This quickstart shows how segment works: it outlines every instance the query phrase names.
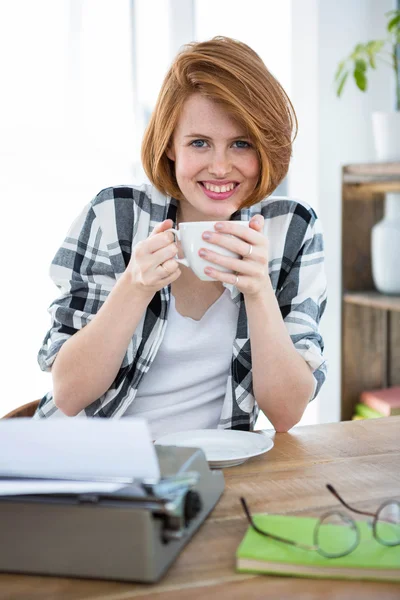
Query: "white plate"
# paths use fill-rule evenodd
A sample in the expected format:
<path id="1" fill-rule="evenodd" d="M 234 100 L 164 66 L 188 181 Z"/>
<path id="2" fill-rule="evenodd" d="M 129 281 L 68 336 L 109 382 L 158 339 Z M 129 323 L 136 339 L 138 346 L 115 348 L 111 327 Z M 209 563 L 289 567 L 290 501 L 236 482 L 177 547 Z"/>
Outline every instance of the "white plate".
<path id="1" fill-rule="evenodd" d="M 273 446 L 273 441 L 266 434 L 233 430 L 211 429 L 204 429 L 202 430 L 191 430 L 164 435 L 155 441 L 156 445 L 182 446 L 193 448 L 201 448 L 204 452 L 209 465 L 214 468 L 219 468 L 233 466 L 240 464 L 251 458 L 269 451 Z"/>

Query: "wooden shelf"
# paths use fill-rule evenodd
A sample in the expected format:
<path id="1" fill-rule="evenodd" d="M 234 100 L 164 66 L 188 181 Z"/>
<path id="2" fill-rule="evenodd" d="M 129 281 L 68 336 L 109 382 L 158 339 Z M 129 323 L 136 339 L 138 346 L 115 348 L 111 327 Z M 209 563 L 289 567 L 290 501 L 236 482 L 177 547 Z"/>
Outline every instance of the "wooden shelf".
<path id="1" fill-rule="evenodd" d="M 383 218 L 385 192 L 400 191 L 400 162 L 396 163 L 379 163 L 348 165 L 343 168 L 342 189 L 342 299 L 343 303 L 341 339 L 342 381 L 341 416 L 342 420 L 350 419 L 354 411 L 354 407 L 364 390 L 400 385 L 400 296 L 395 296 L 380 294 L 375 288 L 372 275 L 371 258 L 371 231 L 373 226 Z"/>
<path id="2" fill-rule="evenodd" d="M 374 290 L 369 291 L 351 292 L 344 292 L 343 299 L 345 303 L 353 304 L 384 310 L 400 312 L 400 296 L 394 295 L 385 295 Z"/>
<path id="3" fill-rule="evenodd" d="M 347 165 L 343 167 L 343 184 L 365 183 L 369 182 L 376 183 L 380 181 L 385 181 L 387 182 L 396 181 L 400 182 L 400 163 L 395 162 L 393 163 L 370 163 L 351 165 Z"/>
<path id="4" fill-rule="evenodd" d="M 368 192 L 371 200 L 376 193 L 396 192 L 400 192 L 400 163 L 366 163 L 368 164 L 350 165 L 343 167 L 343 183 L 344 191 L 343 200 L 349 199 L 354 200 L 361 199 L 365 199 Z"/>

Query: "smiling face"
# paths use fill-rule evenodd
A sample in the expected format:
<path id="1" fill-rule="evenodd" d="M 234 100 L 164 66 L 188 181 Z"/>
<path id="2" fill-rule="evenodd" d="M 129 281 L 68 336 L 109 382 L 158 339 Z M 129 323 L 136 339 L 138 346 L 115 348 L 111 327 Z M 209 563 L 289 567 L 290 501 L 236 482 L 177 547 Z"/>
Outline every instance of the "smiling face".
<path id="1" fill-rule="evenodd" d="M 198 94 L 193 94 L 186 101 L 174 132 L 171 145 L 166 155 L 175 162 L 175 172 L 178 185 L 185 199 L 180 202 L 181 221 L 229 220 L 232 214 L 240 208 L 254 190 L 259 179 L 260 169 L 258 154 L 246 132 L 226 111 L 224 107 Z"/>

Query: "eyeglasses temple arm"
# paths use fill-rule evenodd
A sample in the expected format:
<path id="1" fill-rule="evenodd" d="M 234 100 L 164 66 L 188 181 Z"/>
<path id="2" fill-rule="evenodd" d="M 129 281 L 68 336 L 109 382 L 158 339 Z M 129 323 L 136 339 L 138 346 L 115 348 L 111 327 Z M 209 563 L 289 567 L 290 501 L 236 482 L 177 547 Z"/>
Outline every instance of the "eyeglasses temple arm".
<path id="1" fill-rule="evenodd" d="M 292 545 L 298 547 L 309 550 L 315 550 L 317 547 L 300 543 L 265 532 L 259 528 L 254 522 L 247 505 L 245 499 L 241 496 L 240 500 L 245 513 L 249 522 L 255 531 L 256 531 L 260 534 L 278 541 Z"/>
<path id="2" fill-rule="evenodd" d="M 336 497 L 339 502 L 349 510 L 358 514 L 366 515 L 368 516 L 375 517 L 375 513 L 368 512 L 366 511 L 362 511 L 352 507 L 343 500 L 345 499 L 342 498 L 331 484 L 326 484 L 327 489 Z"/>

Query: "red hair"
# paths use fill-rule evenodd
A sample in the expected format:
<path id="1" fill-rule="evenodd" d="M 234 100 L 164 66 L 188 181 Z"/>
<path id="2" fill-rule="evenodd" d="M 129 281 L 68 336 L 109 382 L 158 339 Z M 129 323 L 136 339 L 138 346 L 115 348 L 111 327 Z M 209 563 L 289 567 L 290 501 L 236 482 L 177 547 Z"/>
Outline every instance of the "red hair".
<path id="1" fill-rule="evenodd" d="M 269 71 L 259 56 L 247 44 L 225 37 L 218 36 L 208 41 L 186 45 L 176 58 L 164 79 L 155 108 L 152 114 L 142 142 L 142 161 L 144 169 L 151 182 L 162 192 L 179 200 L 183 197 L 176 180 L 174 162 L 167 157 L 166 151 L 169 146 L 184 103 L 191 94 L 198 93 L 223 105 L 227 111 L 248 133 L 258 152 L 260 163 L 260 177 L 255 189 L 242 206 L 250 206 L 269 196 L 287 174 L 292 150 L 292 143 L 297 131 L 297 120 L 294 109 L 284 89 Z"/>

